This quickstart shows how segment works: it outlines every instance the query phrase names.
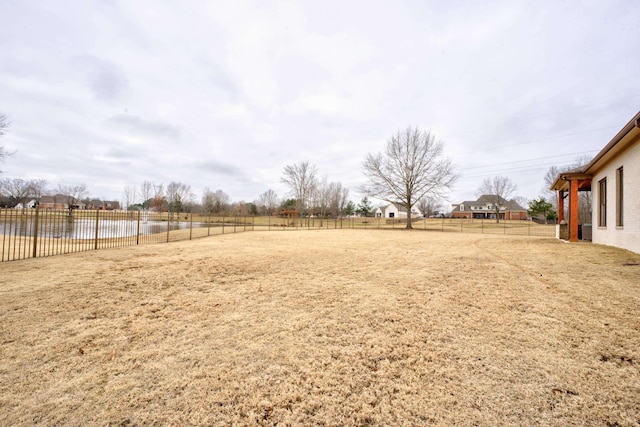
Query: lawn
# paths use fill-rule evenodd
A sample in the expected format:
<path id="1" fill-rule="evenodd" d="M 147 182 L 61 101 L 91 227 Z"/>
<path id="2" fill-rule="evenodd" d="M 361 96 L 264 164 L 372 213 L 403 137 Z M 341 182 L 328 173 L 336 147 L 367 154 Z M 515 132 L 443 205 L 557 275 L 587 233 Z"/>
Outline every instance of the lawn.
<path id="1" fill-rule="evenodd" d="M 548 238 L 397 230 L 326 230 L 240 233 L 166 244 L 110 249 L 0 264 L 0 425 L 451 425 L 569 425 L 640 426 L 640 255 L 588 243 L 569 244 Z"/>

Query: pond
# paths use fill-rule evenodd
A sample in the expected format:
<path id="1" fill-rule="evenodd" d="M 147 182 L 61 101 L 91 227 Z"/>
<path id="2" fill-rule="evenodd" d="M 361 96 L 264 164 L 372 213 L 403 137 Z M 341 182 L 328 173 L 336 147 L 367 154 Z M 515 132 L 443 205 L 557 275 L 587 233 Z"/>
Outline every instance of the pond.
<path id="1" fill-rule="evenodd" d="M 64 218 L 60 217 L 53 221 L 41 222 L 38 226 L 38 236 L 48 238 L 95 239 L 96 235 L 96 219 L 88 219 Z M 98 222 L 98 239 L 131 237 L 138 235 L 138 220 L 110 220 L 106 219 Z M 140 221 L 139 235 L 146 235 L 155 234 L 174 230 L 196 228 L 207 228 L 207 223 L 194 222 Z M 0 234 L 25 236 L 30 237 L 34 235 L 34 222 L 28 219 L 9 222 L 0 222 Z"/>

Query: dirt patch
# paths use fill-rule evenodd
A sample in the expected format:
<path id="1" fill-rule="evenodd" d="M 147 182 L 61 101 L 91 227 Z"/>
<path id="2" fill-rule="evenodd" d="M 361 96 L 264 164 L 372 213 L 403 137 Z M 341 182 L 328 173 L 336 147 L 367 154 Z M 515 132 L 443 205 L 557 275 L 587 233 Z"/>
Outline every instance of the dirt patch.
<path id="1" fill-rule="evenodd" d="M 5 425 L 426 425 L 638 425 L 640 421 L 640 270 L 622 264 L 640 262 L 640 255 L 592 244 L 567 244 L 552 239 L 396 231 L 327 230 L 317 231 L 243 233 L 169 244 L 114 249 L 2 264 L 0 283 L 0 424 Z"/>

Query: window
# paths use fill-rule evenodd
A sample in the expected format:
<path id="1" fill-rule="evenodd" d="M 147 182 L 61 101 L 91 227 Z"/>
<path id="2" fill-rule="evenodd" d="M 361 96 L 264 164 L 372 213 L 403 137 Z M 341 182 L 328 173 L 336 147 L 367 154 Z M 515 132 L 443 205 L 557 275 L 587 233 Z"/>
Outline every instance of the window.
<path id="1" fill-rule="evenodd" d="M 462 203 L 460 206 L 460 211 L 464 211 L 464 206 Z"/>
<path id="2" fill-rule="evenodd" d="M 607 200 L 606 187 L 606 178 L 599 181 L 598 186 L 599 191 L 598 198 L 598 226 L 602 227 L 606 227 L 606 204 Z"/>
<path id="3" fill-rule="evenodd" d="M 623 172 L 623 166 L 616 170 L 616 227 L 623 227 L 624 223 L 623 210 L 624 205 L 624 201 Z"/>

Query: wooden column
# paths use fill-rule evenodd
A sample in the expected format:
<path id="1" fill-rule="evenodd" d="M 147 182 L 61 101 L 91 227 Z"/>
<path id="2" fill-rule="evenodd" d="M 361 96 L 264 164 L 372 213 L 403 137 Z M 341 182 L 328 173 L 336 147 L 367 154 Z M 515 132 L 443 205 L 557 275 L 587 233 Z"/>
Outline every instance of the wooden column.
<path id="1" fill-rule="evenodd" d="M 578 194 L 579 180 L 571 179 L 570 184 L 569 221 L 569 242 L 578 242 Z"/>
<path id="2" fill-rule="evenodd" d="M 558 191 L 558 222 L 565 220 L 564 213 L 564 191 Z"/>

